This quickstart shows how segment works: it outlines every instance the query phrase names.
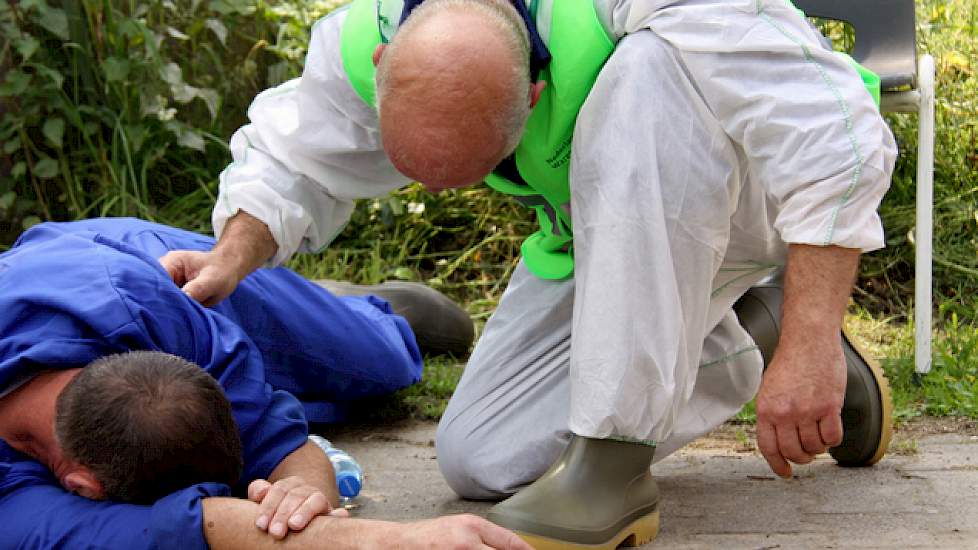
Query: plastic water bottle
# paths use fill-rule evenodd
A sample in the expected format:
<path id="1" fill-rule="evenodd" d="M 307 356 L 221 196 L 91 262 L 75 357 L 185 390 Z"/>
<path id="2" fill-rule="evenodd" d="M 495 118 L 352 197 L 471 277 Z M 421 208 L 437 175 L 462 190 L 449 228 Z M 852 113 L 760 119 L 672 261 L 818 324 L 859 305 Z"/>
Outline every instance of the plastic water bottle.
<path id="1" fill-rule="evenodd" d="M 329 440 L 317 435 L 310 435 L 309 439 L 324 451 L 332 463 L 335 473 L 335 477 L 340 496 L 346 499 L 351 499 L 357 496 L 360 491 L 362 484 L 363 472 L 361 466 L 347 453 L 333 446 Z"/>

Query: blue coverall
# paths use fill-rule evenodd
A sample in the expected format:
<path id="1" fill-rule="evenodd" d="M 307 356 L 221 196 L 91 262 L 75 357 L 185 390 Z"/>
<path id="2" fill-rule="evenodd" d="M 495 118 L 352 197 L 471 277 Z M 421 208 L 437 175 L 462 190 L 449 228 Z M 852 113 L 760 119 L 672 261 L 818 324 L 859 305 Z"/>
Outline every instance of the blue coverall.
<path id="1" fill-rule="evenodd" d="M 173 249 L 210 250 L 212 238 L 134 219 L 102 219 L 68 223 L 44 223 L 25 232 L 10 251 L 0 254 L 0 394 L 43 370 L 82 367 L 100 356 L 141 348 L 177 354 L 201 366 L 219 381 L 229 398 L 243 443 L 245 471 L 234 493 L 239 495 L 252 479 L 267 477 L 280 461 L 306 441 L 308 420 L 322 423 L 341 420 L 351 400 L 390 392 L 420 380 L 421 361 L 414 337 L 404 319 L 392 314 L 388 303 L 375 298 L 337 297 L 285 269 L 258 270 L 243 281 L 229 299 L 214 308 L 204 308 L 181 292 L 158 262 L 158 258 Z M 201 497 L 231 494 L 233 488 L 207 482 L 177 492 L 149 506 L 93 501 L 66 492 L 42 464 L 16 452 L 0 439 L 0 548 L 206 548 L 201 526 Z"/>

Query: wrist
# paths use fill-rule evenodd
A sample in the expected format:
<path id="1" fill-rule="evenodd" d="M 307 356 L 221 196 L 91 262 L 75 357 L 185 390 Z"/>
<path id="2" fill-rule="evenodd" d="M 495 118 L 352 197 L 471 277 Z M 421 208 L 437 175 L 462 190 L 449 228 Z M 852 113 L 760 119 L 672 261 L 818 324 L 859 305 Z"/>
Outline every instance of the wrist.
<path id="1" fill-rule="evenodd" d="M 213 251 L 218 260 L 236 277 L 238 283 L 256 269 L 262 266 L 277 253 L 278 246 L 271 232 L 265 223 L 244 211 L 239 211 L 228 222 L 221 237 Z"/>
<path id="2" fill-rule="evenodd" d="M 842 318 L 835 315 L 819 317 L 814 316 L 793 320 L 786 317 L 783 321 L 779 342 L 800 346 L 812 344 L 820 344 L 839 340 L 842 327 Z"/>
<path id="3" fill-rule="evenodd" d="M 235 285 L 264 263 L 231 247 L 221 247 L 220 243 L 212 252 L 216 260 L 217 264 L 223 267 L 222 271 L 234 279 Z"/>

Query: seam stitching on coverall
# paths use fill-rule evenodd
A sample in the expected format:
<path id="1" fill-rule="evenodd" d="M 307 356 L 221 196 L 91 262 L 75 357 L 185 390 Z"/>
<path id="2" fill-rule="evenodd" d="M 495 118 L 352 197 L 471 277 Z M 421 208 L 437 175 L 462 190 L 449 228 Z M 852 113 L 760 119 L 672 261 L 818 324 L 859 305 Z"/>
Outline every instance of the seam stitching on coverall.
<path id="1" fill-rule="evenodd" d="M 845 128 L 852 152 L 856 159 L 856 167 L 848 187 L 840 199 L 839 203 L 833 211 L 826 234 L 823 245 L 831 244 L 837 219 L 841 209 L 848 201 L 856 187 L 861 177 L 864 160 L 853 132 L 851 113 L 847 103 L 821 64 L 813 58 L 808 46 L 788 32 L 765 13 L 759 1 L 755 5 L 758 10 L 758 15 L 776 30 L 800 47 L 806 61 L 814 65 L 822 79 L 835 97 L 844 117 Z"/>
<path id="2" fill-rule="evenodd" d="M 718 365 L 718 364 L 726 362 L 734 358 L 747 353 L 761 349 L 756 344 L 748 347 L 738 350 L 726 356 L 709 362 L 700 364 L 698 368 L 706 368 Z"/>
<path id="3" fill-rule="evenodd" d="M 747 277 L 757 274 L 757 273 L 766 269 L 774 269 L 782 266 L 779 264 L 763 264 L 759 262 L 756 262 L 756 266 L 752 268 L 744 268 L 744 270 L 749 270 L 728 281 L 716 289 L 711 292 L 711 298 L 715 297 L 720 293 L 733 284 Z M 739 270 L 728 269 L 725 271 L 741 271 Z M 724 272 L 724 267 L 719 270 Z"/>

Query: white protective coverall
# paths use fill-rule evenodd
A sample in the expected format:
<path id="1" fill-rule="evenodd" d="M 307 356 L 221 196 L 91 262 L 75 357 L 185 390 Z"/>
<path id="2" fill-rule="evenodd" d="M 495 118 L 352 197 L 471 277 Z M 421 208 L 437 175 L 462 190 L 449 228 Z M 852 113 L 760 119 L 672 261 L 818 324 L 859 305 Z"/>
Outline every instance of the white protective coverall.
<path id="1" fill-rule="evenodd" d="M 722 423 L 755 395 L 761 379 L 762 357 L 730 309 L 739 296 L 786 259 L 787 243 L 833 245 L 870 251 L 884 246 L 883 233 L 876 209 L 888 185 L 895 156 L 894 140 L 855 71 L 843 60 L 820 47 L 818 36 L 784 0 L 598 0 L 599 19 L 620 41 L 582 109 L 576 127 L 570 168 L 575 246 L 575 278 L 567 281 L 541 281 L 520 265 L 476 347 L 437 433 L 438 461 L 449 484 L 463 497 L 486 498 L 508 495 L 540 475 L 556 459 L 572 432 L 589 437 L 617 437 L 657 443 L 657 460 Z M 231 140 L 234 162 L 223 174 L 212 223 L 218 236 L 231 215 L 242 209 L 267 224 L 279 247 L 273 265 L 297 251 L 315 251 L 327 245 L 345 224 L 357 198 L 378 196 L 409 182 L 390 165 L 381 147 L 376 112 L 360 100 L 346 80 L 339 53 L 339 30 L 345 15 L 339 12 L 315 25 L 303 76 L 259 95 L 249 111 L 250 121 Z"/>

